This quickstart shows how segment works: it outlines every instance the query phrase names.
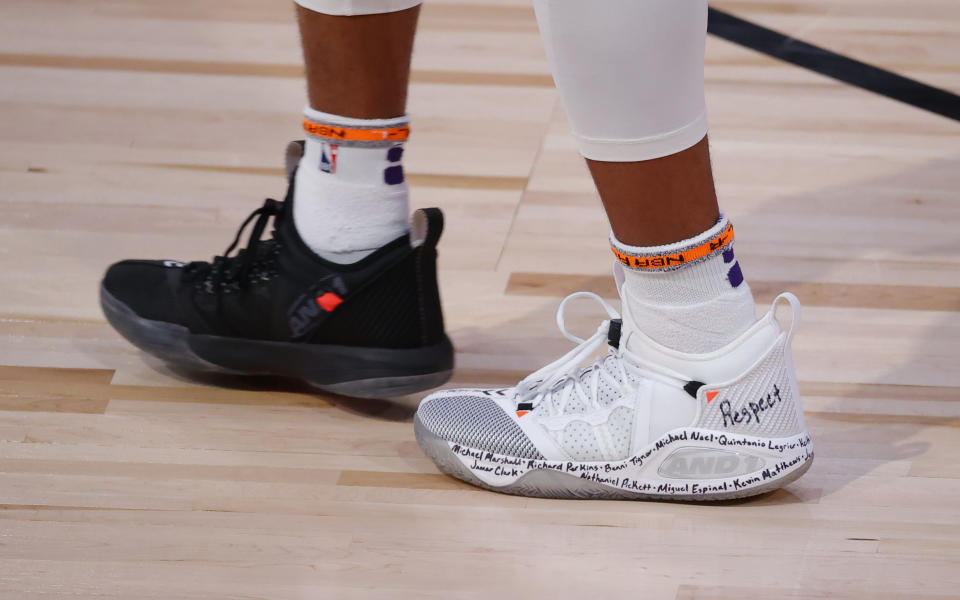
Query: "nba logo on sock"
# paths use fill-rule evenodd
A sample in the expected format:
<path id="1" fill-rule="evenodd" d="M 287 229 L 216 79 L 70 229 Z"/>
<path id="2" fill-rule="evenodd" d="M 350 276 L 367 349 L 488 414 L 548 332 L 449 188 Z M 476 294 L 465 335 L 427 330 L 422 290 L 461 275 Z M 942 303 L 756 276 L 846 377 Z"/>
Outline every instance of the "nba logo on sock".
<path id="1" fill-rule="evenodd" d="M 321 150 L 321 157 L 319 167 L 321 171 L 332 174 L 336 173 L 338 146 L 339 145 L 323 143 Z"/>

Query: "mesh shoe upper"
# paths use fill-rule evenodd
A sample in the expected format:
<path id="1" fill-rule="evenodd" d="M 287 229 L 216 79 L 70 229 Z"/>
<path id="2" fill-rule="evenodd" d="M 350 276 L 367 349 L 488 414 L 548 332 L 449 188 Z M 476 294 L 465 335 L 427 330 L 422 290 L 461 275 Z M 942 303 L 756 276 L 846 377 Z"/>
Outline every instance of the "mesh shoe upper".
<path id="1" fill-rule="evenodd" d="M 135 308 L 135 312 L 143 318 L 180 324 L 184 324 L 181 313 L 177 309 L 177 300 L 175 290 L 180 286 L 180 279 L 183 273 L 182 264 L 171 261 L 151 260 L 125 260 L 109 266 L 102 284 L 112 296 Z"/>
<path id="2" fill-rule="evenodd" d="M 482 390 L 457 390 L 433 397 L 422 405 L 417 414 L 421 422 L 431 433 L 445 440 L 472 448 L 504 455 L 532 459 L 542 459 L 540 453 L 522 430 L 491 397 L 485 395 Z"/>
<path id="3" fill-rule="evenodd" d="M 551 461 L 620 461 L 671 431 L 691 427 L 726 433 L 781 438 L 799 434 L 805 427 L 788 346 L 794 327 L 784 334 L 775 316 L 775 306 L 784 297 L 797 313 L 800 304 L 788 293 L 775 300 L 772 310 L 731 345 L 709 354 L 683 354 L 657 345 L 634 329 L 626 318 L 615 328 L 619 315 L 597 295 L 583 292 L 569 296 L 560 307 L 557 320 L 563 334 L 579 345 L 564 356 L 528 376 L 514 387 L 504 390 L 450 390 L 427 397 L 421 405 L 417 416 L 433 434 L 450 442 L 507 456 L 528 457 L 537 452 Z M 589 339 L 580 339 L 565 330 L 563 308 L 568 299 L 590 295 L 604 306 L 610 316 Z M 581 366 L 607 343 L 612 347 L 587 367 Z"/>
<path id="4" fill-rule="evenodd" d="M 383 348 L 412 348 L 434 345 L 445 339 L 436 276 L 436 244 L 443 221 L 437 209 L 428 209 L 436 223 L 434 237 L 415 247 L 405 234 L 360 261 L 345 266 L 326 261 L 313 253 L 301 240 L 292 219 L 293 177 L 285 202 L 269 200 L 249 218 L 245 226 L 258 217 L 246 247 L 233 256 L 228 255 L 240 239 L 244 227 L 226 253 L 210 262 L 181 263 L 174 261 L 125 260 L 110 266 L 103 280 L 103 289 L 142 318 L 185 326 L 191 333 L 274 341 L 289 341 Z M 259 240 L 271 218 L 275 228 L 270 239 Z"/>

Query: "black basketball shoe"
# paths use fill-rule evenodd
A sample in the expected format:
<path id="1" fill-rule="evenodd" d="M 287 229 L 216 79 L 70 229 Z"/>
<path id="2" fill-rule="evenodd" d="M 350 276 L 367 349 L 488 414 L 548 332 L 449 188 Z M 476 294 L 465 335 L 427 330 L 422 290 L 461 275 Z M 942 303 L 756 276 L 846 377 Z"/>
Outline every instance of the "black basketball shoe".
<path id="1" fill-rule="evenodd" d="M 453 366 L 453 347 L 445 334 L 436 275 L 436 247 L 444 221 L 439 208 L 420 210 L 414 214 L 414 233 L 397 238 L 357 263 L 344 265 L 328 262 L 311 251 L 298 235 L 292 219 L 293 169 L 288 168 L 290 185 L 284 203 L 269 199 L 250 215 L 225 253 L 209 262 L 184 263 L 168 260 L 126 260 L 110 266 L 101 285 L 101 306 L 110 325 L 136 346 L 166 361 L 199 369 L 240 374 L 268 374 L 297 377 L 321 389 L 350 396 L 375 397 L 407 394 L 439 386 L 449 379 Z M 247 247 L 230 257 L 248 223 L 256 219 Z M 271 218 L 275 221 L 272 239 L 260 240 Z"/>

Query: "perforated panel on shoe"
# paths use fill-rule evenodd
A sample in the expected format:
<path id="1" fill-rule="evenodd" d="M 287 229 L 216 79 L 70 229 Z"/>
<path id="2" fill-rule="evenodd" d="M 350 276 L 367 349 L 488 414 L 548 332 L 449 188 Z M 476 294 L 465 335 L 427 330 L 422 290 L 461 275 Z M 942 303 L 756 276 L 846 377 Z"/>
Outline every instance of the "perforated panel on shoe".
<path id="1" fill-rule="evenodd" d="M 549 416 L 560 413 L 565 414 L 582 414 L 591 410 L 591 406 L 586 405 L 576 394 L 571 394 L 564 402 L 562 411 L 557 407 L 559 394 L 554 394 L 549 402 L 539 402 L 533 411 L 540 416 Z M 615 382 L 611 382 L 607 377 L 599 377 L 598 392 L 596 399 L 596 404 L 602 407 L 609 407 L 622 397 L 624 393 L 625 383 L 617 369 L 611 368 L 606 372 L 614 377 Z M 593 373 L 592 369 L 583 369 L 578 376 L 584 390 L 590 393 L 593 385 L 592 381 Z M 627 370 L 627 377 L 629 385 L 636 385 L 638 378 L 631 370 Z M 604 360 L 614 360 L 613 356 L 608 356 Z"/>
<path id="2" fill-rule="evenodd" d="M 465 395 L 443 396 L 426 401 L 418 411 L 418 416 L 424 426 L 435 435 L 445 440 L 480 450 L 516 457 L 532 459 L 542 459 L 543 457 L 516 423 L 494 402 L 488 397 Z"/>
<path id="3" fill-rule="evenodd" d="M 585 421 L 574 420 L 554 435 L 554 439 L 572 458 L 581 461 L 621 460 L 629 455 L 633 424 L 634 410 L 625 406 L 620 406 L 611 411 L 606 422 L 596 425 L 591 425 Z"/>

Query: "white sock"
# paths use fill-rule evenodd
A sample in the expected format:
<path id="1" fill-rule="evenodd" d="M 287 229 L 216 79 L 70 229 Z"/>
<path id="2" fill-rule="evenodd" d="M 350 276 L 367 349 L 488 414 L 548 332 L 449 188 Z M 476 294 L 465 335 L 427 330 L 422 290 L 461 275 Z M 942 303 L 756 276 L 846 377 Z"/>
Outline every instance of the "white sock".
<path id="1" fill-rule="evenodd" d="M 403 144 L 409 133 L 407 116 L 390 119 L 356 119 L 320 112 L 307 107 L 305 111 L 304 127 L 307 133 L 304 154 L 300 161 L 295 182 L 293 217 L 298 232 L 306 244 L 321 257 L 339 263 L 353 263 L 409 231 L 409 207 L 408 190 L 401 163 Z"/>
<path id="2" fill-rule="evenodd" d="M 645 247 L 623 245 L 611 234 L 611 245 L 617 258 L 626 268 L 623 299 L 632 321 L 631 325 L 655 341 L 670 348 L 687 353 L 705 353 L 721 348 L 734 340 L 756 321 L 754 301 L 748 285 L 745 281 L 733 251 L 733 231 L 727 218 L 722 214 L 715 226 L 697 236 L 668 245 Z"/>

